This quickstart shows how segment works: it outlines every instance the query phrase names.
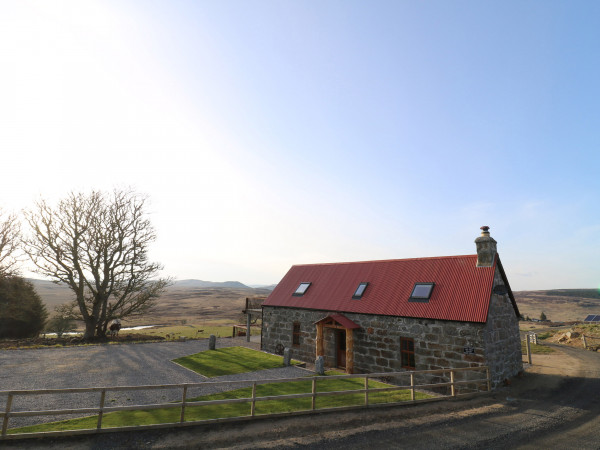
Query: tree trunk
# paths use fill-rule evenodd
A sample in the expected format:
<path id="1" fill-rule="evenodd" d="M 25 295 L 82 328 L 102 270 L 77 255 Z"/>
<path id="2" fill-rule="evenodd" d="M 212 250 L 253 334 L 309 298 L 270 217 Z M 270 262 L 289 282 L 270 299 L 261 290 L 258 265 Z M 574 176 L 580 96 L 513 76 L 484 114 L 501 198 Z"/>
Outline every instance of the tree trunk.
<path id="1" fill-rule="evenodd" d="M 94 339 L 96 326 L 93 316 L 90 316 L 85 322 L 86 329 L 85 330 L 83 338 L 86 340 Z"/>

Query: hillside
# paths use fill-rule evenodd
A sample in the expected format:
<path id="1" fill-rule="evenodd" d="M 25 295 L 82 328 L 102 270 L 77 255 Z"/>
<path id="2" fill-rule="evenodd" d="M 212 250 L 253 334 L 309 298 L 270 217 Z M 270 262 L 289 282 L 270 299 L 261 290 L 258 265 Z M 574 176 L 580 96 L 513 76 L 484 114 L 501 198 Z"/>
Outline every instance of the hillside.
<path id="1" fill-rule="evenodd" d="M 222 319 L 236 324 L 245 306 L 245 297 L 267 297 L 271 290 L 252 288 L 238 282 L 227 282 L 219 283 L 196 280 L 185 280 L 176 282 L 168 288 L 158 301 L 155 309 L 143 317 L 130 320 L 127 324 L 135 325 L 146 324 L 170 324 L 184 321 L 200 323 L 204 320 L 213 320 Z M 67 288 L 48 281 L 30 279 L 39 295 L 47 306 L 49 312 L 52 313 L 55 305 L 65 303 L 72 300 L 73 296 L 71 291 Z"/>
<path id="2" fill-rule="evenodd" d="M 215 282 L 191 279 L 186 280 L 176 281 L 174 285 L 179 288 L 229 288 L 244 289 L 248 289 L 249 287 L 237 281 Z"/>
<path id="3" fill-rule="evenodd" d="M 514 292 L 518 307 L 522 315 L 538 319 L 543 311 L 549 320 L 556 321 L 582 321 L 590 314 L 600 314 L 600 295 L 597 289 L 556 289 L 558 290 L 538 291 L 518 291 Z"/>

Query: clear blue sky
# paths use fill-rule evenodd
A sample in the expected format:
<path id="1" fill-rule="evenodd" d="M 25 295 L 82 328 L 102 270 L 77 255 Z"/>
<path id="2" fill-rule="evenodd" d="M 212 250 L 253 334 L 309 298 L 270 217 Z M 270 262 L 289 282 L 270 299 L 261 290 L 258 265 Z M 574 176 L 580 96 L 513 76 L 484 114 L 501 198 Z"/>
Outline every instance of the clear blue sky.
<path id="1" fill-rule="evenodd" d="M 10 211 L 30 207 L 38 197 L 59 198 L 70 190 L 131 186 L 151 196 L 151 217 L 159 235 L 151 256 L 164 264 L 167 275 L 216 281 L 237 280 L 250 284 L 277 283 L 292 264 L 462 254 L 473 254 L 480 225 L 490 225 L 513 290 L 599 287 L 600 93 L 600 3 L 555 1 L 320 1 L 0 1 L 0 148 L 2 152 L 0 206 Z"/>

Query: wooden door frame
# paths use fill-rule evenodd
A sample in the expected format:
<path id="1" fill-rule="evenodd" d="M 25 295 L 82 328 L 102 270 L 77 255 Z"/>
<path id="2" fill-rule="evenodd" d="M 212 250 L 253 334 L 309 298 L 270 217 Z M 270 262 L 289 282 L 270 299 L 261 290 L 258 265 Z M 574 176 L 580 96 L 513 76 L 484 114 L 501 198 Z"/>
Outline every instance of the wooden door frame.
<path id="1" fill-rule="evenodd" d="M 353 350 L 354 336 L 353 329 L 345 327 L 337 323 L 334 319 L 329 318 L 325 321 L 320 321 L 316 323 L 317 334 L 316 345 L 316 356 L 324 356 L 324 328 L 328 328 L 345 331 L 346 339 L 346 365 L 345 372 L 352 375 L 354 368 L 354 357 Z M 337 340 L 336 343 L 336 353 L 335 357 L 337 366 Z"/>
<path id="2" fill-rule="evenodd" d="M 346 370 L 347 361 L 346 336 L 347 330 L 337 329 L 335 332 L 335 353 L 336 367 L 342 369 Z M 343 361 L 344 365 L 340 364 L 342 359 L 341 352 L 344 353 L 343 357 Z M 341 349 L 343 343 L 344 350 Z"/>

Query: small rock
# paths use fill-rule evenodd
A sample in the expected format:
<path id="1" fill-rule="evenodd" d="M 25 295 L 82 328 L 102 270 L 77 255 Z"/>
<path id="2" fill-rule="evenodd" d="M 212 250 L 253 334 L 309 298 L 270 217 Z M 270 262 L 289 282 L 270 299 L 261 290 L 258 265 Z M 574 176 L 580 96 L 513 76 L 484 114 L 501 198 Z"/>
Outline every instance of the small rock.
<path id="1" fill-rule="evenodd" d="M 319 356 L 316 358 L 315 365 L 315 370 L 318 375 L 324 375 L 325 372 L 324 367 L 324 360 L 323 356 Z"/>

